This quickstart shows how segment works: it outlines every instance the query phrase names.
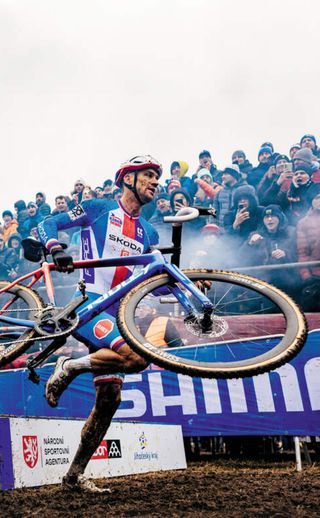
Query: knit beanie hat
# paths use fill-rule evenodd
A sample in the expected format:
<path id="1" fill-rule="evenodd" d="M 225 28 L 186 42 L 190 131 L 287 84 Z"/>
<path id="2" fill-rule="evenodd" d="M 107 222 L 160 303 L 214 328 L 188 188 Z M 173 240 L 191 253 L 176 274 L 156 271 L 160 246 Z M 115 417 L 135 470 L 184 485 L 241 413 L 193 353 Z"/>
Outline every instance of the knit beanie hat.
<path id="1" fill-rule="evenodd" d="M 302 144 L 304 140 L 304 139 L 308 138 L 313 140 L 316 146 L 316 139 L 314 135 L 309 134 L 305 134 L 305 135 L 301 137 L 300 141 L 300 145 L 302 145 Z"/>
<path id="2" fill-rule="evenodd" d="M 243 153 L 245 152 L 241 150 L 237 150 L 233 152 L 232 157 L 232 161 L 237 157 L 241 157 L 245 159 L 246 157 L 245 153 Z"/>
<path id="3" fill-rule="evenodd" d="M 13 213 L 9 210 L 5 210 L 4 212 L 3 210 L 2 217 L 3 218 L 6 216 L 11 216 L 9 217 L 13 218 Z"/>
<path id="4" fill-rule="evenodd" d="M 258 160 L 260 156 L 263 153 L 269 153 L 271 157 L 272 153 L 273 155 L 272 149 L 268 146 L 262 146 L 259 151 L 258 154 Z"/>
<path id="5" fill-rule="evenodd" d="M 299 150 L 301 149 L 301 145 L 299 143 L 295 143 L 297 144 L 292 145 L 289 150 L 289 152 L 293 150 L 293 149 L 297 149 Z"/>
<path id="6" fill-rule="evenodd" d="M 275 216 L 279 218 L 279 220 L 283 217 L 283 213 L 279 205 L 272 204 L 267 206 L 266 206 L 263 211 L 263 218 L 270 215 Z"/>
<path id="7" fill-rule="evenodd" d="M 274 165 L 276 166 L 278 161 L 283 160 L 284 160 L 289 163 L 290 161 L 290 159 L 285 155 L 278 154 L 274 160 Z"/>
<path id="8" fill-rule="evenodd" d="M 181 188 L 181 184 L 179 180 L 175 179 L 171 180 L 167 187 L 169 195 L 174 190 L 179 189 Z"/>
<path id="9" fill-rule="evenodd" d="M 238 180 L 241 178 L 241 173 L 238 165 L 236 164 L 232 164 L 228 166 L 223 170 L 223 173 L 229 174 L 231 175 Z"/>
<path id="10" fill-rule="evenodd" d="M 220 232 L 220 228 L 217 224 L 211 223 L 210 224 L 206 224 L 201 230 L 201 234 L 204 235 L 202 234 L 209 235 L 207 234 L 214 235 L 219 235 L 221 231 Z"/>
<path id="11" fill-rule="evenodd" d="M 303 148 L 299 150 L 298 150 L 293 158 L 293 160 L 294 164 L 297 159 L 298 159 L 304 162 L 308 165 L 311 166 L 313 161 L 317 160 L 316 159 L 312 152 L 309 148 Z"/>
<path id="12" fill-rule="evenodd" d="M 169 194 L 165 192 L 161 192 L 159 193 L 158 193 L 154 199 L 155 203 L 159 200 L 162 199 L 169 200 Z"/>
<path id="13" fill-rule="evenodd" d="M 312 168 L 306 164 L 301 164 L 303 165 L 294 165 L 294 172 L 301 171 L 305 172 L 306 173 L 310 176 L 312 176 L 313 172 Z"/>
<path id="14" fill-rule="evenodd" d="M 200 179 L 204 177 L 204 176 L 208 176 L 212 179 L 211 174 L 209 170 L 205 168 L 201 168 L 198 172 L 197 174 L 197 178 Z"/>

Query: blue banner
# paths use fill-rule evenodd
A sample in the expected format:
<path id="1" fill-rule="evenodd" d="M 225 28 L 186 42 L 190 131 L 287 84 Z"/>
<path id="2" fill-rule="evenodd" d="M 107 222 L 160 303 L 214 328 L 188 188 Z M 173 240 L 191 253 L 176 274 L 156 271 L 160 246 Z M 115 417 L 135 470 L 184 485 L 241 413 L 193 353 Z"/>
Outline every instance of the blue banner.
<path id="1" fill-rule="evenodd" d="M 320 435 L 320 352 L 319 345 L 320 331 L 316 330 L 310 333 L 306 344 L 298 356 L 289 363 L 270 373 L 240 380 L 213 380 L 194 378 L 154 368 L 141 373 L 126 376 L 122 392 L 122 403 L 115 417 L 120 420 L 182 424 L 184 436 L 249 435 Z M 52 371 L 52 365 L 38 370 L 41 380 L 39 385 L 35 385 L 28 380 L 26 371 L 0 371 L 0 414 L 22 416 L 29 416 L 82 418 L 87 417 L 94 403 L 94 389 L 90 374 L 82 375 L 75 379 L 61 398 L 58 409 L 53 409 L 48 406 L 43 396 L 45 383 Z"/>

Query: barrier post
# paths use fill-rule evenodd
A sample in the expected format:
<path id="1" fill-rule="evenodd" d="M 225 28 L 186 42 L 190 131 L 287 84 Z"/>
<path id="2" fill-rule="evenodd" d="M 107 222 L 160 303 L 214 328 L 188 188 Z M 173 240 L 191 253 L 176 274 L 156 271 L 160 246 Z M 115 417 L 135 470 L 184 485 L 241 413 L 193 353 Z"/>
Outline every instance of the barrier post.
<path id="1" fill-rule="evenodd" d="M 296 471 L 301 472 L 302 470 L 301 454 L 299 437 L 298 436 L 294 436 L 295 453 L 296 459 Z"/>

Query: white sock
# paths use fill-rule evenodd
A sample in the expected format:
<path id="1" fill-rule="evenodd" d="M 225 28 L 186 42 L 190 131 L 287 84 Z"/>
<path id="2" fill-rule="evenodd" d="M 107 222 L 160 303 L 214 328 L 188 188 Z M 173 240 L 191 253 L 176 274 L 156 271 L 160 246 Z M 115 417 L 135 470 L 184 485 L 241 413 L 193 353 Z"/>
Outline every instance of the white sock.
<path id="1" fill-rule="evenodd" d="M 92 371 L 90 355 L 88 355 L 75 359 L 70 359 L 65 361 L 63 365 L 63 367 L 68 373 L 76 371 L 81 372 L 88 372 Z"/>

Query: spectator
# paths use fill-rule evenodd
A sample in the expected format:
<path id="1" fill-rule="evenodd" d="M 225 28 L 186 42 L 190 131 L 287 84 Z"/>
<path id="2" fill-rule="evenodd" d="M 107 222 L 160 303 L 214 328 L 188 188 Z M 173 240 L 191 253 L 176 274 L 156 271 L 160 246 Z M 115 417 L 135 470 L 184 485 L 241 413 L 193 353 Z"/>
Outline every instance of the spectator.
<path id="1" fill-rule="evenodd" d="M 170 203 L 171 209 L 174 214 L 179 210 L 185 207 L 192 206 L 192 200 L 190 194 L 186 190 L 182 189 L 176 189 L 171 193 L 170 198 Z M 202 218 L 199 217 L 191 221 L 184 223 L 183 228 L 183 245 L 185 246 L 187 241 L 191 238 L 194 238 L 205 223 Z"/>
<path id="2" fill-rule="evenodd" d="M 26 204 L 24 200 L 19 200 L 14 203 L 14 208 L 16 212 L 16 219 L 18 223 L 18 229 L 17 229 L 20 234 L 22 233 L 22 228 L 25 221 L 29 216 L 27 209 Z"/>
<path id="3" fill-rule="evenodd" d="M 269 169 L 270 165 L 271 159 L 273 152 L 271 148 L 267 146 L 264 146 L 259 149 L 258 158 L 259 164 L 251 170 L 248 174 L 247 180 L 250 185 L 257 187 L 265 173 Z"/>
<path id="4" fill-rule="evenodd" d="M 224 219 L 225 215 L 229 212 L 233 204 L 233 195 L 237 188 L 241 187 L 243 185 L 247 185 L 246 181 L 242 179 L 239 167 L 235 164 L 226 167 L 222 173 L 223 187 L 217 194 L 213 202 L 213 206 L 216 210 L 216 221 L 221 229 L 224 225 Z M 256 193 L 253 187 L 249 187 L 253 195 Z"/>
<path id="5" fill-rule="evenodd" d="M 32 228 L 36 228 L 38 224 L 43 219 L 38 213 L 38 208 L 35 202 L 29 202 L 27 206 L 28 216 L 28 217 L 24 222 L 20 232 L 23 238 L 28 237 Z"/>
<path id="6" fill-rule="evenodd" d="M 113 192 L 115 188 L 115 186 L 112 180 L 111 179 L 107 179 L 103 184 L 104 198 L 109 199 L 113 199 Z"/>
<path id="7" fill-rule="evenodd" d="M 299 151 L 301 148 L 300 144 L 297 143 L 297 144 L 292 145 L 289 151 L 289 155 L 291 160 L 293 160 L 294 157 L 297 151 Z"/>
<path id="8" fill-rule="evenodd" d="M 296 153 L 293 159 L 294 168 L 299 165 L 306 165 L 311 168 L 312 172 L 312 180 L 316 183 L 320 183 L 320 177 L 319 162 L 317 161 L 317 157 L 314 156 L 312 152 L 309 148 L 305 147 L 298 151 Z"/>
<path id="9" fill-rule="evenodd" d="M 12 280 L 17 277 L 17 273 L 15 269 L 18 263 L 18 256 L 12 248 L 8 248 L 5 243 L 3 234 L 4 233 L 0 232 L 0 280 Z"/>
<path id="10" fill-rule="evenodd" d="M 297 250 L 299 262 L 320 261 L 320 185 L 318 183 L 309 195 L 310 209 L 306 215 L 298 221 L 297 228 Z M 301 278 L 304 284 L 303 297 L 303 302 L 309 299 L 307 310 L 320 310 L 320 266 L 316 266 L 311 268 L 303 268 L 299 270 Z"/>
<path id="11" fill-rule="evenodd" d="M 39 216 L 43 219 L 51 213 L 51 209 L 48 203 L 46 203 L 46 197 L 44 193 L 43 192 L 40 192 L 36 193 L 36 204 L 38 208 L 38 212 Z"/>
<path id="12" fill-rule="evenodd" d="M 93 190 L 92 190 L 90 186 L 86 186 L 83 191 L 83 194 L 82 199 L 85 200 L 93 199 L 97 197 L 96 194 L 97 193 Z"/>
<path id="13" fill-rule="evenodd" d="M 26 270 L 27 272 L 26 263 L 30 261 L 28 261 L 24 259 L 24 254 L 23 249 L 21 244 L 22 238 L 20 234 L 19 233 L 15 233 L 10 235 L 7 245 L 8 249 L 12 249 L 16 253 L 17 259 L 17 264 L 15 268 L 15 271 L 19 274 L 17 275 L 22 275 Z"/>
<path id="14" fill-rule="evenodd" d="M 275 152 L 274 147 L 272 143 L 270 142 L 265 142 L 263 143 L 262 143 L 260 147 L 261 147 L 261 148 L 266 146 L 270 148 L 273 155 Z"/>
<path id="15" fill-rule="evenodd" d="M 307 212 L 310 207 L 310 197 L 317 187 L 317 184 L 313 183 L 312 178 L 312 169 L 306 165 L 295 165 L 292 182 L 289 188 L 286 192 L 280 191 L 277 197 L 278 202 L 284 211 L 291 225 L 296 225 L 298 220 L 302 218 Z"/>
<path id="16" fill-rule="evenodd" d="M 163 192 L 158 194 L 155 198 L 156 209 L 153 215 L 149 221 L 157 231 L 159 235 L 159 246 L 169 246 L 171 242 L 171 235 L 172 233 L 170 224 L 164 223 L 163 218 L 168 215 L 172 214 L 169 197 L 170 196 L 166 193 Z"/>
<path id="17" fill-rule="evenodd" d="M 221 171 L 218 170 L 216 165 L 214 164 L 213 163 L 211 155 L 209 151 L 208 150 L 204 150 L 200 152 L 199 157 L 199 165 L 197 169 L 197 173 L 200 169 L 204 168 L 208 169 L 214 182 L 221 184 L 222 182 L 222 175 Z"/>
<path id="18" fill-rule="evenodd" d="M 3 223 L 3 227 L 2 225 L 3 231 L 3 235 L 5 242 L 6 243 L 7 243 L 10 236 L 11 235 L 17 232 L 18 224 L 17 219 L 16 221 L 13 217 L 12 211 L 6 210 L 2 213 Z"/>
<path id="19" fill-rule="evenodd" d="M 100 199 L 104 197 L 104 192 L 103 187 L 97 186 L 94 190 L 96 194 L 96 198 Z"/>
<path id="20" fill-rule="evenodd" d="M 242 251 L 245 255 L 247 264 L 252 266 L 257 265 L 267 265 L 282 264 L 296 261 L 296 251 L 294 229 L 288 226 L 288 220 L 278 205 L 271 204 L 264 208 L 261 225 L 255 231 L 250 234 L 248 240 L 244 245 Z M 269 270 L 262 276 L 266 281 L 276 285 L 281 288 L 287 290 L 289 286 L 294 287 L 295 283 L 295 274 L 291 271 L 285 270 L 277 271 Z"/>
<path id="21" fill-rule="evenodd" d="M 20 259 L 23 259 L 23 249 L 21 244 L 22 238 L 20 234 L 18 233 L 13 233 L 15 234 L 11 234 L 8 241 L 7 246 L 15 251 L 17 255 Z"/>
<path id="22" fill-rule="evenodd" d="M 233 152 L 232 157 L 232 162 L 233 164 L 237 164 L 240 170 L 243 179 L 246 180 L 249 173 L 251 172 L 253 167 L 251 163 L 247 159 L 245 153 L 241 150 L 237 150 Z"/>
<path id="23" fill-rule="evenodd" d="M 320 151 L 317 145 L 315 136 L 310 134 L 305 134 L 300 140 L 300 144 L 302 149 L 306 148 L 310 149 L 313 155 L 317 157 L 320 157 Z"/>
<path id="24" fill-rule="evenodd" d="M 191 183 L 191 178 L 185 176 L 188 171 L 189 167 L 189 165 L 184 161 L 173 161 L 170 167 L 171 178 L 170 179 L 166 181 L 167 185 L 173 180 L 178 180 L 180 183 L 181 187 L 189 192 L 190 192 L 192 181 Z"/>
<path id="25" fill-rule="evenodd" d="M 200 234 L 192 249 L 190 260 L 188 266 L 192 268 L 206 268 L 210 269 L 215 268 L 227 268 L 229 251 L 227 247 L 220 228 L 214 223 L 208 223 L 201 229 Z"/>
<path id="26" fill-rule="evenodd" d="M 72 208 L 82 202 L 83 191 L 86 185 L 86 182 L 82 179 L 78 179 L 74 184 L 74 188 L 71 194 L 72 199 L 70 204 L 70 208 Z"/>
<path id="27" fill-rule="evenodd" d="M 275 159 L 266 172 L 257 188 L 257 192 L 260 203 L 264 205 L 272 204 L 276 195 L 279 193 L 279 187 L 281 191 L 287 191 L 290 186 L 292 179 L 292 164 L 287 156 L 278 154 Z"/>
<path id="28" fill-rule="evenodd" d="M 171 179 L 167 186 L 167 190 L 169 195 L 171 195 L 172 192 L 177 189 L 181 189 L 182 188 L 181 184 L 179 180 L 175 178 L 174 178 L 172 179 Z"/>
<path id="29" fill-rule="evenodd" d="M 52 215 L 60 214 L 61 213 L 68 212 L 69 209 L 67 201 L 67 197 L 63 195 L 59 195 L 55 197 L 55 208 L 52 213 Z"/>
<path id="30" fill-rule="evenodd" d="M 204 207 L 208 207 L 212 205 L 212 201 L 215 197 L 217 193 L 221 190 L 222 186 L 219 184 L 213 181 L 210 173 L 208 169 L 202 168 L 198 172 L 194 182 L 197 187 L 197 189 L 195 193 L 194 204 L 200 206 Z"/>
<path id="31" fill-rule="evenodd" d="M 225 229 L 234 240 L 237 245 L 241 244 L 248 238 L 249 234 L 257 229 L 261 221 L 263 211 L 263 207 L 259 206 L 257 198 L 252 192 L 249 185 L 244 185 L 244 186 L 237 188 L 234 194 L 233 201 L 233 208 L 225 215 L 224 224 Z"/>

